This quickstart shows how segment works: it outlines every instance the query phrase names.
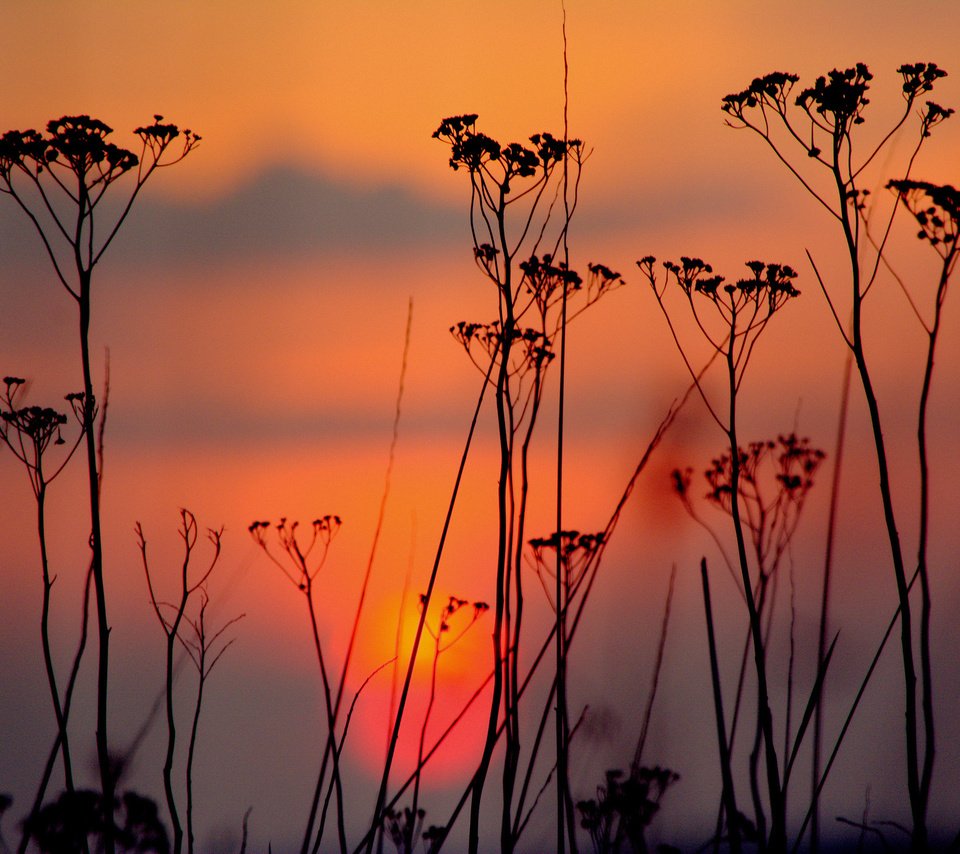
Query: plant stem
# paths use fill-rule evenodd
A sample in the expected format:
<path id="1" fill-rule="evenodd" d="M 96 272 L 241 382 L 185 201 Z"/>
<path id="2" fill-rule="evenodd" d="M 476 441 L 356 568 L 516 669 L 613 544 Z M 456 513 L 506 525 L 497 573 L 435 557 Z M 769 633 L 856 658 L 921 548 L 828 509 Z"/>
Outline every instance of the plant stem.
<path id="1" fill-rule="evenodd" d="M 747 558 L 745 537 L 739 509 L 740 485 L 740 459 L 737 435 L 737 380 L 735 354 L 736 330 L 736 314 L 731 321 L 731 333 L 726 353 L 727 370 L 729 387 L 729 409 L 728 436 L 731 458 L 730 502 L 743 586 L 749 617 L 758 685 L 758 726 L 763 738 L 769 802 L 772 822 L 769 840 L 769 850 L 775 854 L 786 850 L 785 812 L 781 788 L 768 694 L 766 666 L 766 655 L 759 612 L 754 597 Z"/>

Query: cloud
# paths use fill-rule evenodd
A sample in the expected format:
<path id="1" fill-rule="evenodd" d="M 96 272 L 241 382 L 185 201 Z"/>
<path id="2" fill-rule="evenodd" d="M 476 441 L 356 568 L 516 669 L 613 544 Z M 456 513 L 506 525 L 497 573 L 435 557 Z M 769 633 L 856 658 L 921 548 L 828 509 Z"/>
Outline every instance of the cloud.
<path id="1" fill-rule="evenodd" d="M 200 203 L 156 199 L 147 186 L 108 253 L 111 262 L 151 264 L 177 259 L 202 259 L 205 263 L 253 255 L 299 254 L 320 251 L 356 252 L 393 251 L 405 247 L 451 243 L 463 239 L 467 223 L 465 209 L 431 202 L 400 186 L 361 187 L 289 166 L 275 166 L 265 169 L 224 196 Z M 0 205 L 0 258 L 5 264 L 35 264 L 42 258 L 40 242 L 14 203 Z M 116 210 L 104 209 L 102 223 L 111 223 Z"/>
<path id="2" fill-rule="evenodd" d="M 364 187 L 292 166 L 276 165 L 264 169 L 225 195 L 199 202 L 157 199 L 146 186 L 105 258 L 114 263 L 154 266 L 194 260 L 209 265 L 228 259 L 307 255 L 311 253 L 364 254 L 422 248 L 462 245 L 469 238 L 467 206 L 436 203 L 401 185 Z M 616 233 L 644 233 L 670 225 L 741 215 L 750 203 L 735 181 L 714 178 L 684 191 L 668 190 L 656 181 L 629 180 L 608 199 L 586 198 L 576 216 L 575 227 L 583 238 Z M 41 243 L 18 207 L 11 200 L 0 206 L 0 264 L 21 268 L 45 264 Z M 117 213 L 105 207 L 98 222 L 101 235 Z"/>

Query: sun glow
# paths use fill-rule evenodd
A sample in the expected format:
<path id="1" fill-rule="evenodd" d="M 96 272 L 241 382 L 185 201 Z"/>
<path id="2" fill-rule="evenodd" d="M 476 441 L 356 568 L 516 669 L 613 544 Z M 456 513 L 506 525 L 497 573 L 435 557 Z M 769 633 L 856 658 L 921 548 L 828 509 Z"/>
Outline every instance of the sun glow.
<path id="1" fill-rule="evenodd" d="M 431 602 L 421 638 L 395 759 L 395 778 L 399 783 L 415 770 L 420 749 L 420 738 L 424 738 L 424 756 L 437 748 L 424 772 L 424 778 L 434 784 L 457 779 L 474 764 L 483 740 L 483 703 L 478 701 L 487 680 L 490 617 L 485 617 L 483 604 L 456 600 L 455 613 L 449 612 L 453 600 L 440 598 Z M 420 608 L 415 605 L 416 597 L 408 593 L 398 613 L 395 600 L 377 602 L 364 622 L 358 639 L 356 680 L 369 678 L 358 696 L 358 715 L 351 727 L 357 726 L 357 743 L 364 745 L 361 756 L 371 773 L 381 769 L 387 748 L 389 722 L 395 718 L 420 619 Z M 449 627 L 437 635 L 442 620 Z"/>

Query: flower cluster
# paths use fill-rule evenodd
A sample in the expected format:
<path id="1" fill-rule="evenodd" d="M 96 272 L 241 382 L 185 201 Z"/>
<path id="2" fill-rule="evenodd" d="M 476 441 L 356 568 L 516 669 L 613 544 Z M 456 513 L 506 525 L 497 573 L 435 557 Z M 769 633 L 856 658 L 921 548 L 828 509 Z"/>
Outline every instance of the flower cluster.
<path id="1" fill-rule="evenodd" d="M 3 389 L 0 393 L 0 439 L 26 468 L 34 492 L 39 497 L 41 491 L 64 469 L 78 446 L 83 434 L 81 430 L 70 448 L 62 455 L 58 465 L 52 473 L 44 471 L 44 455 L 51 445 L 60 446 L 65 445 L 62 430 L 68 419 L 67 415 L 55 409 L 36 405 L 21 406 L 18 399 L 26 386 L 26 381 L 21 377 L 7 376 L 3 378 Z M 79 425 L 84 426 L 83 394 L 71 394 L 66 396 Z"/>
<path id="2" fill-rule="evenodd" d="M 745 108 L 754 108 L 763 103 L 771 103 L 785 109 L 788 97 L 793 86 L 799 79 L 798 75 L 784 72 L 774 72 L 754 79 L 748 87 L 741 92 L 727 95 L 722 100 L 722 109 L 730 115 L 742 120 Z"/>
<path id="3" fill-rule="evenodd" d="M 56 161 L 61 163 L 83 179 L 92 172 L 96 176 L 93 184 L 102 181 L 106 184 L 138 165 L 140 159 L 132 152 L 106 140 L 112 129 L 103 122 L 86 115 L 76 115 L 52 120 L 46 125 L 47 137 L 34 130 L 9 131 L 0 138 L 0 174 L 8 182 L 13 166 L 37 175 Z"/>
<path id="4" fill-rule="evenodd" d="M 111 128 L 101 121 L 85 115 L 77 116 L 67 116 L 48 122 L 49 144 L 47 160 L 63 159 L 75 174 L 82 175 L 106 161 L 107 166 L 106 174 L 112 178 L 137 166 L 140 160 L 133 152 L 106 141 L 106 136 L 113 132 Z"/>
<path id="5" fill-rule="evenodd" d="M 582 145 L 580 140 L 562 140 L 547 132 L 535 134 L 528 139 L 534 148 L 515 142 L 503 145 L 487 135 L 476 130 L 477 114 L 466 114 L 444 118 L 432 137 L 450 144 L 451 152 L 449 163 L 454 170 L 464 167 L 473 174 L 493 162 L 497 162 L 502 170 L 502 176 L 499 183 L 503 193 L 509 193 L 511 180 L 515 177 L 533 177 L 541 170 L 546 171 L 562 160 L 568 151 L 579 150 Z"/>
<path id="6" fill-rule="evenodd" d="M 13 168 L 17 168 L 35 177 L 55 164 L 61 164 L 79 177 L 89 189 L 99 184 L 105 185 L 141 165 L 141 159 L 132 151 L 107 141 L 113 129 L 102 121 L 84 114 L 63 116 L 47 123 L 45 136 L 34 129 L 9 131 L 0 136 L 0 178 L 9 185 Z M 162 122 L 163 116 L 155 114 L 153 124 L 138 127 L 134 132 L 141 140 L 145 151 L 151 151 L 152 161 L 147 166 L 159 165 L 159 159 L 173 140 L 182 136 L 184 141 L 183 150 L 175 159 L 182 159 L 202 138 L 188 129 L 181 132 L 176 125 Z"/>
<path id="7" fill-rule="evenodd" d="M 790 266 L 753 260 L 744 263 L 753 273 L 753 277 L 740 279 L 733 283 L 727 283 L 723 276 L 714 274 L 712 266 L 701 259 L 683 256 L 679 263 L 668 261 L 663 262 L 668 278 L 672 278 L 689 299 L 694 294 L 704 295 L 716 303 L 724 302 L 728 308 L 737 308 L 746 300 L 758 301 L 765 296 L 771 314 L 788 299 L 798 296 L 800 292 L 792 284 L 798 273 Z M 655 289 L 657 280 L 654 268 L 656 260 L 654 256 L 646 256 L 637 263 Z"/>
<path id="8" fill-rule="evenodd" d="M 424 809 L 419 807 L 415 810 L 410 807 L 404 807 L 402 811 L 393 807 L 386 807 L 382 821 L 385 831 L 395 846 L 399 854 L 416 850 L 418 837 L 424 840 L 427 852 L 439 851 L 446 834 L 445 827 L 431 825 L 421 832 L 426 813 Z"/>
<path id="9" fill-rule="evenodd" d="M 476 345 L 491 359 L 497 360 L 505 348 L 505 344 L 509 346 L 513 363 L 511 374 L 522 374 L 531 368 L 539 370 L 556 356 L 552 351 L 551 342 L 545 334 L 535 329 L 514 327 L 505 333 L 499 321 L 484 323 L 461 321 L 449 328 L 450 333 L 464 348 L 481 370 L 486 371 L 486 367 L 474 358 L 472 348 Z"/>
<path id="10" fill-rule="evenodd" d="M 326 545 L 330 543 L 338 531 L 342 523 L 341 517 L 335 515 L 326 515 L 312 521 L 311 525 L 313 533 L 311 543 L 306 549 L 301 550 L 302 554 L 307 555 L 314 542 L 319 541 Z M 288 523 L 286 517 L 282 517 L 275 526 L 282 545 L 293 544 L 296 540 L 299 521 Z M 255 521 L 247 528 L 260 545 L 271 526 L 270 521 Z"/>
<path id="11" fill-rule="evenodd" d="M 813 477 L 826 456 L 822 449 L 811 447 L 808 437 L 797 437 L 795 433 L 778 436 L 777 444 L 779 448 L 777 462 L 778 470 L 775 477 L 792 501 L 801 500 L 814 484 Z"/>
<path id="12" fill-rule="evenodd" d="M 864 63 L 856 63 L 854 67 L 841 70 L 835 69 L 816 79 L 815 84 L 802 90 L 792 103 L 807 114 L 813 126 L 832 135 L 849 133 L 850 127 L 864 123 L 863 110 L 870 102 L 866 96 L 873 76 Z M 774 72 L 754 79 L 746 89 L 723 97 L 720 108 L 744 126 L 753 126 L 745 116 L 747 109 L 770 108 L 786 121 L 791 90 L 800 78 L 794 73 Z M 897 70 L 902 78 L 902 95 L 909 106 L 922 94 L 932 90 L 936 81 L 947 74 L 934 63 L 902 64 Z M 928 137 L 930 128 L 954 112 L 927 101 L 927 109 L 923 117 L 923 135 Z M 819 157 L 821 150 L 811 141 L 808 147 L 809 157 Z M 763 132 L 766 136 L 768 132 L 764 113 Z"/>
<path id="13" fill-rule="evenodd" d="M 468 622 L 452 641 L 449 641 L 445 647 L 438 649 L 438 652 L 442 652 L 462 636 L 468 628 L 490 609 L 486 602 L 478 601 L 473 602 L 451 595 L 441 611 L 435 632 L 428 624 L 424 623 L 427 630 L 435 640 L 439 643 L 441 635 L 450 631 L 452 618 L 463 609 L 472 605 L 472 615 Z M 425 594 L 421 594 L 419 598 L 419 608 L 424 608 L 427 604 L 427 598 Z"/>
<path id="14" fill-rule="evenodd" d="M 16 167 L 37 174 L 42 171 L 48 161 L 47 152 L 49 147 L 45 139 L 34 129 L 23 131 L 13 130 L 5 132 L 0 138 L 0 177 L 4 182 L 9 184 L 12 170 Z M 50 160 L 54 159 L 52 151 Z"/>
<path id="15" fill-rule="evenodd" d="M 945 108 L 932 101 L 925 101 L 925 109 L 921 115 L 921 133 L 923 137 L 929 137 L 931 133 L 932 128 L 944 121 L 954 114 L 955 110 L 952 108 Z"/>
<path id="16" fill-rule="evenodd" d="M 274 564 L 280 567 L 289 580 L 302 591 L 310 592 L 308 587 L 324 564 L 329 546 L 341 527 L 342 521 L 338 515 L 326 515 L 312 521 L 310 539 L 302 542 L 299 537 L 299 522 L 294 520 L 291 524 L 284 516 L 275 525 L 268 521 L 255 521 L 248 526 L 248 530 L 257 545 L 261 547 Z M 275 529 L 278 545 L 294 569 L 293 574 L 286 565 L 272 553 L 269 540 L 269 531 Z M 311 569 L 308 563 L 309 557 L 317 545 L 321 546 L 322 552 L 315 566 Z"/>
<path id="17" fill-rule="evenodd" d="M 680 264 L 670 261 L 663 262 L 663 266 L 674 279 L 688 297 L 695 292 L 715 297 L 719 286 L 724 282 L 724 277 L 720 275 L 713 275 L 713 267 L 699 258 L 681 256 Z M 656 260 L 651 256 L 647 256 L 638 263 L 651 265 Z"/>
<path id="18" fill-rule="evenodd" d="M 764 488 L 762 480 L 765 461 L 775 455 L 773 478 L 782 494 L 777 500 L 785 500 L 796 503 L 802 501 L 814 484 L 814 475 L 825 457 L 823 450 L 811 446 L 808 437 L 799 437 L 794 433 L 778 436 L 776 442 L 769 440 L 752 442 L 745 448 L 738 448 L 740 485 L 741 493 L 757 500 L 760 505 L 766 504 L 761 498 Z M 730 508 L 732 473 L 732 459 L 728 452 L 711 461 L 710 468 L 704 473 L 711 490 L 705 495 L 709 501 L 728 512 Z"/>
<path id="19" fill-rule="evenodd" d="M 873 76 L 864 63 L 857 63 L 855 67 L 842 70 L 833 69 L 828 75 L 818 77 L 813 86 L 802 90 L 795 103 L 810 116 L 815 112 L 837 129 L 846 129 L 851 124 L 863 124 L 862 110 L 870 103 L 866 95 Z"/>
<path id="20" fill-rule="evenodd" d="M 592 533 L 581 533 L 576 530 L 556 531 L 547 537 L 529 539 L 532 562 L 552 606 L 556 608 L 554 600 L 555 592 L 547 579 L 556 579 L 558 558 L 565 600 L 569 602 L 578 589 L 588 567 L 606 542 L 604 532 Z"/>
<path id="21" fill-rule="evenodd" d="M 960 192 L 951 185 L 936 185 L 928 182 L 904 179 L 890 181 L 886 186 L 896 191 L 905 205 L 921 227 L 918 236 L 921 240 L 928 240 L 935 248 L 941 245 L 949 251 L 950 246 L 956 243 L 960 226 Z"/>
<path id="22" fill-rule="evenodd" d="M 597 798 L 579 801 L 576 806 L 581 815 L 581 826 L 589 832 L 596 851 L 612 851 L 627 847 L 635 851 L 647 851 L 648 847 L 644 837 L 644 831 L 658 811 L 661 799 L 669 787 L 679 779 L 679 775 L 669 769 L 656 766 L 635 768 L 626 777 L 620 769 L 607 770 L 604 784 L 597 787 Z"/>
<path id="23" fill-rule="evenodd" d="M 16 431 L 30 438 L 39 450 L 45 449 L 55 435 L 54 444 L 59 445 L 65 444 L 59 430 L 67 419 L 65 415 L 51 408 L 34 405 L 17 410 L 0 412 L 0 416 L 6 425 L 12 426 Z"/>
<path id="24" fill-rule="evenodd" d="M 5 391 L 2 400 L 3 408 L 0 412 L 0 419 L 3 423 L 2 432 L 6 440 L 10 427 L 21 436 L 29 439 L 35 450 L 35 458 L 39 457 L 52 441 L 56 445 L 65 444 L 60 431 L 67 420 L 67 416 L 49 407 L 31 406 L 17 408 L 14 404 L 18 393 L 25 383 L 23 378 L 8 376 L 4 378 Z"/>
<path id="25" fill-rule="evenodd" d="M 768 579 L 774 572 L 795 531 L 807 497 L 814 484 L 816 474 L 825 458 L 824 451 L 811 445 L 809 439 L 791 433 L 778 436 L 776 440 L 757 441 L 738 447 L 738 506 L 740 518 L 748 531 L 756 554 L 761 579 Z M 733 460 L 728 451 L 712 460 L 703 474 L 709 488 L 704 497 L 707 503 L 729 515 L 732 511 L 733 483 Z M 693 468 L 675 469 L 670 474 L 672 488 L 691 518 L 709 531 L 716 541 L 720 542 L 710 525 L 698 515 L 691 493 Z"/>
<path id="26" fill-rule="evenodd" d="M 911 102 L 923 92 L 931 91 L 936 80 L 946 76 L 947 72 L 931 62 L 921 63 L 903 64 L 896 70 L 903 78 L 902 90 L 905 99 Z"/>
<path id="27" fill-rule="evenodd" d="M 523 285 L 542 313 L 562 298 L 564 288 L 568 295 L 581 289 L 583 280 L 577 272 L 568 268 L 565 262 L 561 261 L 554 263 L 553 255 L 545 252 L 542 258 L 534 254 L 527 260 L 519 263 L 519 267 L 523 274 Z"/>
<path id="28" fill-rule="evenodd" d="M 779 557 L 792 537 L 809 491 L 813 488 L 815 476 L 826 455 L 822 450 L 811 445 L 809 439 L 792 433 L 778 436 L 776 441 L 768 440 L 752 442 L 745 447 L 738 447 L 738 486 L 741 517 L 749 530 L 757 554 L 761 575 L 766 576 L 775 570 Z M 705 497 L 708 502 L 726 513 L 731 513 L 733 473 L 732 458 L 728 452 L 712 460 L 704 475 L 710 488 Z M 674 487 L 688 512 L 692 512 L 688 494 L 690 478 L 689 468 L 685 473 L 674 472 Z"/>
<path id="29" fill-rule="evenodd" d="M 65 444 L 60 430 L 67 421 L 67 415 L 51 408 L 38 406 L 18 407 L 15 401 L 27 382 L 21 377 L 7 376 L 2 379 L 5 387 L 0 399 L 0 404 L 3 408 L 0 415 L 4 425 L 2 432 L 6 437 L 8 428 L 12 427 L 17 433 L 30 439 L 37 451 L 42 453 L 52 440 L 55 445 Z M 82 409 L 84 393 L 70 393 L 64 397 L 69 404 L 82 425 Z"/>

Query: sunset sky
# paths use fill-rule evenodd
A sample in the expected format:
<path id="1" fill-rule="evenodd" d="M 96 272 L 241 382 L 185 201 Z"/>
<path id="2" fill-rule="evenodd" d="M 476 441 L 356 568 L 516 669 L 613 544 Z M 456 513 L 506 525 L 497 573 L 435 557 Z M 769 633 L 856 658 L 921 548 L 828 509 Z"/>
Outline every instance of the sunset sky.
<path id="1" fill-rule="evenodd" d="M 257 549 L 246 530 L 253 519 L 344 517 L 324 572 L 324 639 L 336 661 L 343 652 L 383 490 L 410 300 L 412 322 L 395 467 L 350 692 L 391 655 L 402 591 L 409 625 L 429 570 L 481 378 L 447 331 L 458 320 L 491 320 L 496 296 L 472 264 L 467 177 L 448 168 L 448 149 L 430 136 L 444 116 L 477 112 L 479 128 L 504 143 L 563 128 L 563 49 L 560 0 L 337 0 L 94 2 L 12 0 L 0 33 L 4 129 L 37 128 L 62 115 L 89 114 L 109 123 L 120 146 L 157 113 L 204 138 L 184 162 L 153 175 L 96 274 L 92 339 L 99 382 L 109 347 L 110 397 L 103 496 L 112 642 L 111 723 L 119 750 L 141 727 L 161 685 L 163 635 L 151 613 L 133 531 L 142 522 L 158 575 L 174 583 L 178 507 L 192 509 L 203 527 L 225 527 L 223 556 L 211 589 L 216 620 L 246 614 L 209 684 L 197 776 L 201 851 L 237 850 L 242 814 L 251 805 L 250 851 L 288 851 L 298 842 L 315 775 L 321 697 L 302 598 Z M 698 255 L 732 278 L 754 257 L 794 265 L 802 296 L 772 320 L 744 383 L 742 434 L 747 441 L 796 430 L 833 455 L 843 356 L 842 344 L 805 254 L 842 290 L 842 247 L 827 218 L 755 135 L 725 127 L 719 101 L 769 70 L 794 71 L 806 86 L 818 75 L 864 61 L 875 74 L 864 139 L 875 139 L 900 107 L 898 64 L 933 60 L 950 72 L 933 97 L 960 108 L 960 20 L 954 2 L 733 0 L 566 0 L 570 131 L 590 148 L 571 234 L 572 263 L 605 262 L 628 281 L 570 328 L 566 511 L 570 528 L 601 530 L 667 408 L 687 387 L 683 363 L 635 260 Z M 697 565 L 713 547 L 670 494 L 668 474 L 677 465 L 703 470 L 725 438 L 694 399 L 658 449 L 623 517 L 574 653 L 571 707 L 592 709 L 575 755 L 576 797 L 591 797 L 605 769 L 628 762 L 645 698 L 670 567 L 678 564 L 678 591 L 648 758 L 682 774 L 656 825 L 657 839 L 692 845 L 710 836 L 719 787 L 708 676 Z M 4 827 L 8 838 L 30 800 L 55 728 L 39 652 L 40 585 L 31 493 L 23 471 L 0 447 L 0 580 L 0 789 L 16 797 Z M 960 589 L 955 572 L 960 463 L 954 444 L 960 400 L 960 316 L 950 294 L 930 406 L 935 466 L 932 558 L 941 710 L 932 822 L 956 832 L 960 762 L 960 674 L 955 664 Z M 836 727 L 896 604 L 861 396 L 855 387 L 838 543 L 835 618 L 840 635 L 827 727 Z M 81 385 L 74 304 L 55 280 L 38 238 L 9 198 L 0 199 L 0 374 L 30 377 L 29 402 L 53 404 Z M 890 649 L 849 739 L 827 799 L 832 813 L 860 818 L 868 788 L 873 818 L 904 819 L 899 661 Z M 913 423 L 923 339 L 901 293 L 887 280 L 870 305 L 870 354 L 875 360 L 902 503 L 901 537 L 910 556 L 916 541 Z M 438 582 L 438 596 L 493 597 L 496 449 L 493 411 L 486 411 Z M 88 525 L 78 459 L 51 488 L 57 663 L 65 672 L 75 645 Z M 384 742 L 390 677 L 376 676 L 358 702 L 350 770 L 358 829 L 368 821 Z M 815 638 L 829 464 L 795 541 L 798 633 Z M 480 621 L 441 662 L 445 721 L 487 674 L 490 626 Z M 477 721 L 469 721 L 428 781 L 427 816 L 439 821 L 478 747 Z M 936 258 L 903 217 L 893 228 L 897 271 L 928 308 Z M 913 174 L 935 183 L 960 183 L 960 118 L 936 129 Z M 554 387 L 535 455 L 543 477 L 532 499 L 531 535 L 552 531 Z M 94 656 L 89 653 L 73 742 L 92 786 Z M 729 578 L 715 573 L 731 680 L 739 654 L 743 613 Z M 133 762 L 129 785 L 161 798 L 159 718 Z M 910 128 L 870 174 L 882 205 L 915 140 Z M 546 627 L 553 614 L 533 583 L 530 625 Z"/>

